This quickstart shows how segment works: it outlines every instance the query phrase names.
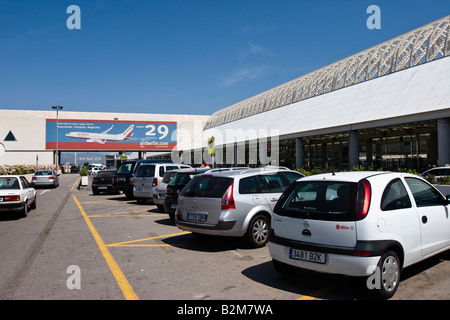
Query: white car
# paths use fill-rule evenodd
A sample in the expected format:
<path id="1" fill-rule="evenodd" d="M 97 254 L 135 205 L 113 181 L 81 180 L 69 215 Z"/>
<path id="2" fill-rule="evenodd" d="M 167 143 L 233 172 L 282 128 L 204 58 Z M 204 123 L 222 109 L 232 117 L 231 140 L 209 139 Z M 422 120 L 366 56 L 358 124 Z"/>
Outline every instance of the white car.
<path id="1" fill-rule="evenodd" d="M 6 212 L 15 211 L 20 213 L 23 217 L 27 216 L 29 208 L 34 209 L 36 208 L 36 191 L 27 180 L 24 176 L 14 175 L 0 175 L 0 212 Z"/>
<path id="2" fill-rule="evenodd" d="M 99 171 L 103 170 L 102 167 L 99 167 L 96 166 L 92 167 L 89 169 L 88 170 L 89 175 L 96 175 Z"/>
<path id="3" fill-rule="evenodd" d="M 434 176 L 434 180 L 433 183 L 436 183 L 439 178 L 448 177 L 450 176 L 450 166 L 445 166 L 447 167 L 438 167 L 430 169 L 422 173 L 421 176 L 425 178 L 427 175 L 432 176 Z"/>
<path id="4" fill-rule="evenodd" d="M 135 172 L 133 177 L 129 180 L 133 186 L 133 195 L 137 202 L 143 204 L 147 203 L 148 200 L 153 201 L 155 190 L 162 180 L 165 172 L 175 170 L 191 168 L 189 165 L 169 163 L 143 163 Z"/>
<path id="5" fill-rule="evenodd" d="M 375 289 L 384 298 L 392 298 L 398 287 L 402 269 L 450 248 L 449 196 L 445 197 L 429 183 L 420 177 L 410 174 L 387 172 L 344 172 L 338 173 L 309 176 L 294 183 L 284 192 L 274 209 L 272 216 L 272 228 L 269 240 L 269 250 L 275 269 L 281 273 L 293 271 L 294 267 L 329 273 L 353 276 L 368 277 L 366 284 L 371 289 Z"/>

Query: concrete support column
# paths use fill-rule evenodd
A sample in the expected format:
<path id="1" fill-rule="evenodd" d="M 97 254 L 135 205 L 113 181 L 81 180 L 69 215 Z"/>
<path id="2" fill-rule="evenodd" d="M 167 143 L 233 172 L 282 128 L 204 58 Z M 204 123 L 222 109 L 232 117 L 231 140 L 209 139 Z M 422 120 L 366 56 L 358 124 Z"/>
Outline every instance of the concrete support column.
<path id="1" fill-rule="evenodd" d="M 324 169 L 328 168 L 327 153 L 327 143 L 321 143 L 321 158 L 322 160 L 321 165 L 322 169 Z"/>
<path id="2" fill-rule="evenodd" d="M 445 166 L 446 164 L 450 164 L 450 123 L 449 119 L 437 119 L 437 138 L 438 156 L 438 160 L 437 162 L 438 166 Z"/>
<path id="3" fill-rule="evenodd" d="M 372 143 L 372 139 L 367 139 L 366 144 L 366 158 L 367 164 L 370 168 L 371 167 L 373 166 Z"/>
<path id="4" fill-rule="evenodd" d="M 359 163 L 359 152 L 358 137 L 358 133 L 356 130 L 353 130 L 349 131 L 349 170 L 351 170 L 355 165 L 356 167 Z"/>
<path id="5" fill-rule="evenodd" d="M 304 167 L 304 147 L 303 140 L 300 138 L 296 138 L 296 168 L 298 168 L 299 169 Z"/>

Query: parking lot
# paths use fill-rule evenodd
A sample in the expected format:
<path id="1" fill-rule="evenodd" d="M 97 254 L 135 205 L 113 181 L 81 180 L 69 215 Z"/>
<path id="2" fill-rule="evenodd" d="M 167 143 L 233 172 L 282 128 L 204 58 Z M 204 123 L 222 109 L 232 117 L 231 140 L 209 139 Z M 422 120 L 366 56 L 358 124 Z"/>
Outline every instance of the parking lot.
<path id="1" fill-rule="evenodd" d="M 267 247 L 252 249 L 238 239 L 211 237 L 201 237 L 179 230 L 168 217 L 153 205 L 142 205 L 121 195 L 102 194 L 94 196 L 89 188 L 77 189 L 79 174 L 60 175 L 60 187 L 52 189 L 37 189 L 38 196 L 37 209 L 30 211 L 28 217 L 21 218 L 5 213 L 0 218 L 0 299 L 14 300 L 45 299 L 121 300 L 126 299 L 159 300 L 308 300 L 318 299 L 335 300 L 365 300 L 374 298 L 366 287 L 365 280 L 301 271 L 293 278 L 282 277 L 274 270 Z M 404 270 L 400 286 L 393 300 L 446 300 L 450 298 L 450 251 Z"/>

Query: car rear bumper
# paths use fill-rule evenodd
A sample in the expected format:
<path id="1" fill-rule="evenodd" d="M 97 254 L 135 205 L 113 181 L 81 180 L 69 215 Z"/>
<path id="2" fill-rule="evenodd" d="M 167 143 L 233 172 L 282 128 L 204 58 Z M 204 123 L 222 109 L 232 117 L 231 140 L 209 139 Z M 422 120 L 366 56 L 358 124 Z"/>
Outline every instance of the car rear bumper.
<path id="1" fill-rule="evenodd" d="M 133 188 L 133 194 L 135 198 L 152 199 L 153 201 L 153 190 L 151 191 L 142 191 L 138 190 L 135 188 Z"/>
<path id="2" fill-rule="evenodd" d="M 24 207 L 24 203 L 22 202 L 16 202 L 8 203 L 2 202 L 0 205 L 0 212 L 14 211 L 18 211 L 23 210 Z"/>
<path id="3" fill-rule="evenodd" d="M 160 193 L 156 192 L 153 195 L 153 200 L 156 205 L 164 205 L 165 201 L 165 194 Z"/>
<path id="4" fill-rule="evenodd" d="M 96 189 L 100 191 L 114 191 L 115 189 L 112 184 L 106 185 L 101 185 L 103 184 L 95 185 L 96 184 L 92 185 L 92 189 Z"/>
<path id="5" fill-rule="evenodd" d="M 132 191 L 132 187 L 128 185 L 125 185 L 113 184 L 113 189 L 117 191 L 121 191 L 126 192 Z"/>
<path id="6" fill-rule="evenodd" d="M 235 229 L 236 224 L 237 220 L 219 220 L 217 224 L 211 225 L 213 224 L 201 223 L 194 223 L 187 221 L 178 219 L 181 217 L 177 216 L 175 221 L 178 228 L 185 231 L 190 231 L 196 233 L 214 235 L 224 236 L 239 237 L 243 235 L 240 229 Z"/>
<path id="7" fill-rule="evenodd" d="M 291 247 L 274 243 L 269 241 L 269 250 L 271 257 L 275 260 L 300 268 L 324 273 L 337 274 L 360 277 L 372 275 L 375 270 L 380 257 L 378 256 L 364 257 L 347 255 L 330 253 L 326 253 L 326 260 L 324 264 L 317 263 L 306 261 L 291 259 L 289 253 Z"/>
<path id="8" fill-rule="evenodd" d="M 292 240 L 279 237 L 274 235 L 273 229 L 271 229 L 269 240 L 269 251 L 273 259 L 301 268 L 327 273 L 340 274 L 352 276 L 365 276 L 370 275 L 374 272 L 380 258 L 387 248 L 394 246 L 401 247 L 396 241 L 390 240 L 356 241 L 356 247 L 344 247 L 311 243 Z M 322 264 L 311 262 L 292 259 L 288 256 L 291 248 L 311 252 L 326 253 L 326 263 Z"/>
<path id="9" fill-rule="evenodd" d="M 30 184 L 34 187 L 37 186 L 35 187 L 42 186 L 53 186 L 57 184 L 57 182 L 53 181 L 41 181 L 39 182 L 33 182 Z"/>

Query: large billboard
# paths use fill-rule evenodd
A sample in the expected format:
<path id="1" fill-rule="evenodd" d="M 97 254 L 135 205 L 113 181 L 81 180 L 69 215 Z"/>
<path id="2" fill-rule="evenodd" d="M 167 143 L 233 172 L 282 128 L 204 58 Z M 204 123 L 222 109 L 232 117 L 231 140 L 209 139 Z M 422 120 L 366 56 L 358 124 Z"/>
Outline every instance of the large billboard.
<path id="1" fill-rule="evenodd" d="M 97 150 L 120 151 L 169 151 L 176 147 L 176 134 L 177 122 L 124 121 L 94 120 L 66 120 L 62 119 L 58 120 L 58 139 L 56 134 L 56 119 L 47 119 L 46 124 L 46 149 L 52 150 L 56 148 L 56 141 L 58 140 L 58 150 Z"/>

